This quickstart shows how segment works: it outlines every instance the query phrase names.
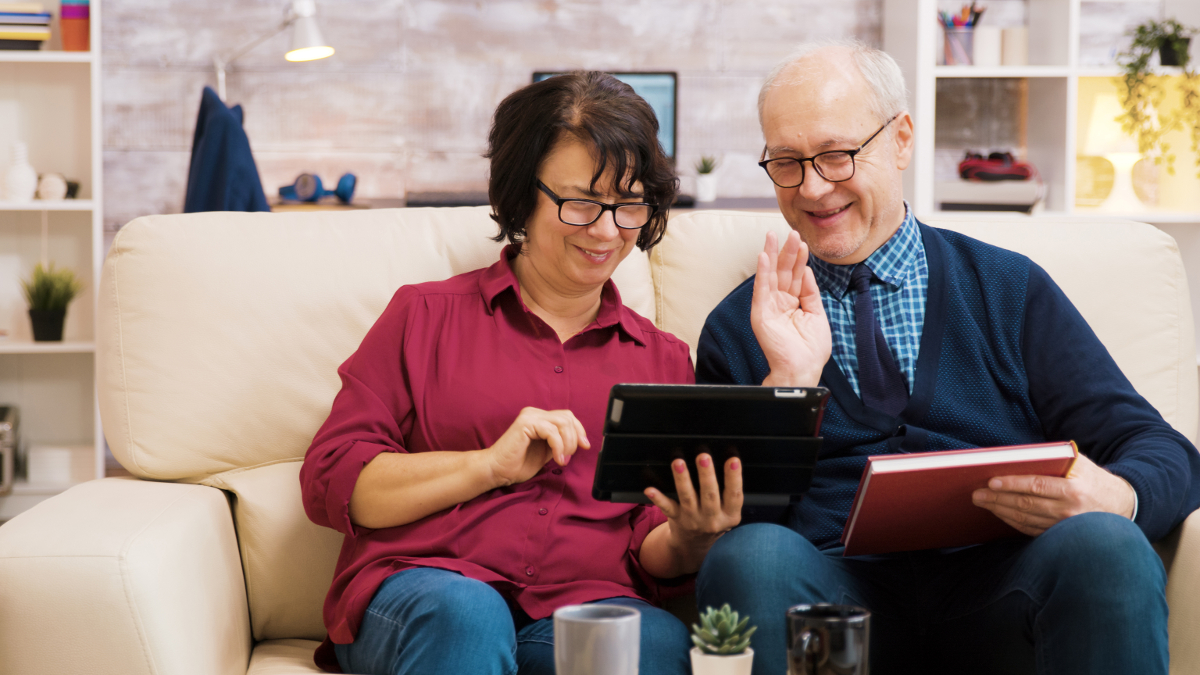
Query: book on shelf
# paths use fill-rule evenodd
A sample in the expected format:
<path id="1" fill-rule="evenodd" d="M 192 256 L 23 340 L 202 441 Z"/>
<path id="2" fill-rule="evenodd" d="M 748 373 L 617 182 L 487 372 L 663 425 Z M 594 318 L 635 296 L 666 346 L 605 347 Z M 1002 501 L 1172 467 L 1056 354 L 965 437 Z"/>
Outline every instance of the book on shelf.
<path id="1" fill-rule="evenodd" d="M 30 2 L 0 2 L 0 13 L 29 14 L 42 14 L 46 13 L 45 6 L 40 3 Z"/>
<path id="2" fill-rule="evenodd" d="M 972 492 L 981 488 L 993 477 L 1023 475 L 1067 477 L 1078 455 L 1075 442 L 1062 442 L 923 453 L 872 456 L 868 458 L 841 540 L 848 556 L 966 546 L 1019 535 L 1018 531 L 972 501 Z"/>
<path id="3" fill-rule="evenodd" d="M 51 23 L 52 15 L 48 13 L 22 13 L 0 12 L 0 24 L 47 25 Z"/>

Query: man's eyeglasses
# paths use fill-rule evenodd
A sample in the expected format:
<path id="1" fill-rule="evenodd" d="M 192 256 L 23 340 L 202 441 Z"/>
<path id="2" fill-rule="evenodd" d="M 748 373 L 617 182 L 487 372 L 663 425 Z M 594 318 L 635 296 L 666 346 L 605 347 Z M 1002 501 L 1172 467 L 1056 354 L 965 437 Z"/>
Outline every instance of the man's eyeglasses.
<path id="1" fill-rule="evenodd" d="M 642 228 L 649 223 L 656 210 L 655 205 L 648 203 L 627 203 L 607 204 L 591 200 L 575 198 L 561 198 L 551 191 L 545 184 L 538 180 L 538 188 L 550 198 L 558 207 L 559 218 L 563 223 L 576 226 L 587 226 L 597 221 L 607 209 L 613 211 L 615 224 L 622 229 L 634 230 Z"/>
<path id="2" fill-rule="evenodd" d="M 783 157 L 765 160 L 768 148 L 764 148 L 759 164 L 763 168 L 774 183 L 781 188 L 793 188 L 801 185 L 805 177 L 804 162 L 810 162 L 818 174 L 827 182 L 843 182 L 851 179 L 855 174 L 855 156 L 860 152 L 893 121 L 899 116 L 897 115 L 891 118 L 864 142 L 852 150 L 838 150 L 823 152 L 808 158 Z"/>

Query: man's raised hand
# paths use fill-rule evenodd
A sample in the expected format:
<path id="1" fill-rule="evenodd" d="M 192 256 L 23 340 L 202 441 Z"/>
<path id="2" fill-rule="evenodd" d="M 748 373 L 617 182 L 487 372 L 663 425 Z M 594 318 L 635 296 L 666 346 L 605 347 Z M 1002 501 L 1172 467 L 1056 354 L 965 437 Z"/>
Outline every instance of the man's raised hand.
<path id="1" fill-rule="evenodd" d="M 807 265 L 808 249 L 794 230 L 788 236 L 781 250 L 774 232 L 767 233 L 763 252 L 759 254 L 751 308 L 751 326 L 771 370 L 763 386 L 816 386 L 831 352 L 832 341 L 830 329 L 813 272 Z"/>

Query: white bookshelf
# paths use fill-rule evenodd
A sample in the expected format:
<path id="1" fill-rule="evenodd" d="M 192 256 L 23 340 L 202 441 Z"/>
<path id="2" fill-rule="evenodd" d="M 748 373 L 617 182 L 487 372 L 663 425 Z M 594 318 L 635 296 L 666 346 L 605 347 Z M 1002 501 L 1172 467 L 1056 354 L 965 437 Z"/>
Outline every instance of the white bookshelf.
<path id="1" fill-rule="evenodd" d="M 1027 91 L 1025 117 L 1026 159 L 1036 167 L 1047 187 L 1040 211 L 1054 216 L 1119 217 L 1153 223 L 1200 223 L 1200 202 L 1178 197 L 1191 189 L 1200 195 L 1200 185 L 1181 182 L 1194 179 L 1195 167 L 1185 142 L 1173 143 L 1178 155 L 1175 178 L 1159 173 L 1165 203 L 1129 213 L 1076 206 L 1076 162 L 1081 119 L 1086 120 L 1093 96 L 1121 73 L 1116 66 L 1080 65 L 1081 12 L 1086 5 L 1098 4 L 1097 0 L 1028 0 L 1025 5 L 1029 35 L 1029 65 L 986 67 L 936 65 L 943 38 L 937 22 L 938 0 L 884 0 L 883 47 L 901 64 L 909 89 L 909 104 L 916 128 L 913 162 L 905 177 L 905 193 L 918 216 L 938 213 L 934 189 L 937 179 L 935 172 L 937 100 L 938 81 L 953 78 L 1015 78 L 1024 80 Z M 1168 2 L 1167 14 L 1175 17 L 1177 4 Z M 1168 68 L 1157 71 L 1169 75 L 1178 70 Z"/>
<path id="2" fill-rule="evenodd" d="M 95 308 L 103 251 L 103 207 L 101 97 L 101 0 L 90 0 L 90 52 L 62 52 L 58 30 L 59 0 L 41 0 L 55 16 L 52 40 L 40 51 L 0 51 L 0 182 L 11 161 L 12 144 L 19 139 L 28 145 L 30 162 L 39 173 L 56 172 L 80 183 L 78 199 L 58 202 L 0 203 L 0 330 L 8 334 L 0 339 L 0 402 L 20 407 L 20 433 L 30 449 L 41 447 L 69 448 L 72 458 L 69 482 L 37 486 L 19 480 L 9 495 L 0 496 L 0 523 L 74 484 L 104 476 L 105 452 L 96 399 Z M 34 342 L 18 282 L 44 257 L 75 272 L 85 281 L 85 290 L 69 305 L 63 342 Z"/>

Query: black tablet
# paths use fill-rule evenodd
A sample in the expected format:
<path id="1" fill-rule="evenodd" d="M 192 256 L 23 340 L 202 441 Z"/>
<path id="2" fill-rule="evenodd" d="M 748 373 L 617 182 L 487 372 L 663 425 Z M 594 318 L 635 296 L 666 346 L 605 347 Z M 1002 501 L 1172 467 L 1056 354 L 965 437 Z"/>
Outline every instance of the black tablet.
<path id="1" fill-rule="evenodd" d="M 694 459 L 701 451 L 711 454 L 717 464 L 717 479 L 723 490 L 723 464 L 731 455 L 742 459 L 744 505 L 785 505 L 798 499 L 810 484 L 820 446 L 819 429 L 829 391 L 824 388 L 784 388 L 755 386 L 618 384 L 611 388 L 602 446 L 594 478 L 593 495 L 598 500 L 632 503 L 650 503 L 642 491 L 651 486 L 677 499 L 670 463 L 677 457 L 686 460 L 694 487 L 699 488 Z"/>

